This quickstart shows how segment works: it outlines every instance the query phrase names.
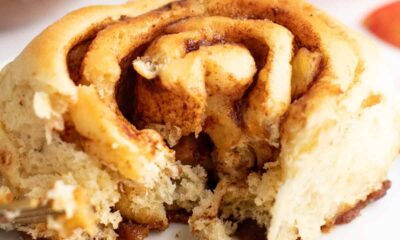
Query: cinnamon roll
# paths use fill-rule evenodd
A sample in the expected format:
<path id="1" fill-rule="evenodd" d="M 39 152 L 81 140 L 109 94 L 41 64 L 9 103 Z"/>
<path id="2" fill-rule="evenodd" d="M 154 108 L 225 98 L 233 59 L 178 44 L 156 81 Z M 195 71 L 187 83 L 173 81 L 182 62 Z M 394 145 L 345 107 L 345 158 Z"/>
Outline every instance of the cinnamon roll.
<path id="1" fill-rule="evenodd" d="M 381 77 L 379 57 L 376 48 L 365 39 L 307 3 L 293 0 L 158 0 L 152 1 L 138 0 L 124 5 L 88 7 L 71 13 L 49 27 L 33 40 L 18 57 L 0 72 L 0 171 L 3 183 L 0 199 L 5 203 L 26 199 L 38 205 L 49 205 L 62 214 L 49 216 L 45 222 L 1 226 L 25 232 L 33 236 L 58 239 L 114 239 L 118 237 L 142 239 L 152 229 L 163 230 L 173 221 L 188 222 L 195 237 L 199 239 L 231 239 L 243 223 L 255 222 L 268 240 L 317 239 L 322 230 L 337 223 L 347 222 L 361 206 L 382 196 L 388 188 L 387 172 L 399 149 L 399 102 L 389 80 Z"/>

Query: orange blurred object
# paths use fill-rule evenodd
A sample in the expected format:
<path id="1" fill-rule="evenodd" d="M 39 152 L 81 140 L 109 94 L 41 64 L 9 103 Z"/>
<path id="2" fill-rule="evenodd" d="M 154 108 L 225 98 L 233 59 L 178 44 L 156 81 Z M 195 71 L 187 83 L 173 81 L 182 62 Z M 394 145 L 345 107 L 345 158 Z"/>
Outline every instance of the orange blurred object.
<path id="1" fill-rule="evenodd" d="M 372 32 L 385 41 L 394 45 L 400 48 L 400 1 L 395 1 L 397 2 L 390 3 L 384 6 L 379 8 L 373 12 L 365 19 L 364 23 L 367 28 Z"/>

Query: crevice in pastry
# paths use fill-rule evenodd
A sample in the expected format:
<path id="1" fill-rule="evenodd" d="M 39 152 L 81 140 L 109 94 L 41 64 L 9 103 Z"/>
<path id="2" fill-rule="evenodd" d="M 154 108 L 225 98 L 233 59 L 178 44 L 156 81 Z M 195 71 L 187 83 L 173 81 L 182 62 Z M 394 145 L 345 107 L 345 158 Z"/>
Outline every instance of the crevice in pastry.
<path id="1" fill-rule="evenodd" d="M 82 41 L 77 44 L 68 52 L 67 59 L 67 63 L 69 75 L 76 85 L 80 84 L 81 76 L 82 63 L 85 56 L 93 39 L 94 38 L 89 38 L 89 39 Z"/>
<path id="2" fill-rule="evenodd" d="M 235 233 L 235 236 L 240 240 L 252 240 L 267 239 L 266 235 L 267 233 L 265 227 L 261 227 L 253 220 L 245 220 L 239 223 L 238 224 L 237 229 Z"/>

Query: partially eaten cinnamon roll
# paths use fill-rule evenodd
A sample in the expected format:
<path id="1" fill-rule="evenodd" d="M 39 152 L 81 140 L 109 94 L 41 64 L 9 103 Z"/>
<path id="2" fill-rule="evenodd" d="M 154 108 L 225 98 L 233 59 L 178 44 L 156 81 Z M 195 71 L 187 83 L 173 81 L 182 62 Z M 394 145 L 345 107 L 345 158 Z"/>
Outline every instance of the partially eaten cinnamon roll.
<path id="1" fill-rule="evenodd" d="M 322 231 L 333 225 L 348 222 L 369 202 L 383 196 L 388 187 L 387 172 L 399 149 L 400 139 L 399 102 L 389 80 L 381 79 L 378 52 L 369 42 L 305 2 L 292 0 L 158 0 L 154 1 L 138 0 L 124 5 L 89 7 L 73 12 L 51 26 L 33 40 L 21 54 L 0 72 L 0 169 L 1 177 L 0 202 L 5 205 L 24 198 L 39 206 L 48 205 L 63 214 L 50 216 L 44 222 L 0 226 L 5 229 L 16 229 L 32 236 L 54 239 L 117 239 L 143 239 L 150 230 L 165 230 L 171 222 L 187 222 L 198 239 L 230 239 L 235 235 L 241 235 L 249 223 L 258 226 L 256 237 L 272 240 L 316 240 Z"/>

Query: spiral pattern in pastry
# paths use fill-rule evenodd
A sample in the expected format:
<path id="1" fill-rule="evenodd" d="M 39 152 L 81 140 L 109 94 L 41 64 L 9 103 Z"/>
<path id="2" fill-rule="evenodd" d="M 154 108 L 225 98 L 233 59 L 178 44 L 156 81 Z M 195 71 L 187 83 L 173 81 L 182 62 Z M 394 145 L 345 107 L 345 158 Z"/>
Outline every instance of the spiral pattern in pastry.
<path id="1" fill-rule="evenodd" d="M 109 149 L 112 145 L 116 146 L 123 145 L 118 138 L 122 137 L 132 142 L 132 148 L 139 146 L 141 154 L 152 151 L 147 143 L 153 139 L 152 133 L 146 130 L 139 131 L 124 123 L 124 128 L 129 130 L 130 134 L 140 136 L 130 139 L 122 130 L 119 136 L 105 137 L 105 133 L 97 131 L 104 128 L 112 131 L 105 122 L 96 127 L 90 119 L 102 112 L 101 107 L 106 106 L 111 116 L 103 115 L 103 121 L 114 122 L 118 119 L 118 107 L 115 101 L 115 87 L 121 76 L 120 64 L 130 54 L 136 55 L 133 64 L 138 75 L 127 81 L 139 82 L 132 89 L 136 94 L 131 103 L 123 99 L 127 113 L 143 127 L 150 124 L 166 124 L 178 128 L 183 136 L 196 135 L 203 131 L 209 135 L 216 147 L 215 156 L 219 170 L 235 178 L 244 178 L 252 167 L 274 160 L 274 152 L 279 146 L 279 123 L 288 109 L 292 100 L 306 92 L 319 72 L 323 61 L 317 36 L 310 31 L 303 44 L 299 39 L 296 43 L 292 34 L 285 28 L 267 19 L 268 15 L 258 16 L 259 20 L 235 19 L 235 15 L 247 14 L 231 12 L 239 7 L 223 8 L 218 7 L 221 2 L 179 2 L 134 19 L 127 19 L 105 29 L 94 38 L 82 63 L 80 83 L 90 87 L 78 89 L 79 101 L 72 109 L 71 115 L 78 132 L 95 144 L 88 143 L 87 148 L 98 154 L 104 150 L 108 152 L 101 157 L 127 177 L 137 180 L 136 164 L 140 158 L 133 154 L 117 153 L 123 150 L 119 147 Z M 142 159 L 154 159 L 154 155 L 150 154 Z M 292 82 L 292 58 L 295 68 Z M 128 156 L 134 158 L 133 162 L 128 159 L 122 160 Z M 129 111 L 129 103 L 135 111 Z M 94 113 L 95 105 L 100 113 Z M 109 159 L 120 159 L 116 163 Z M 98 143 L 108 138 L 108 142 Z M 135 169 L 133 174 L 130 168 Z"/>
<path id="2" fill-rule="evenodd" d="M 375 49 L 368 42 L 303 1 L 285 0 L 215 0 L 151 1 L 139 0 L 125 5 L 87 8 L 71 13 L 50 27 L 32 41 L 20 56 L 2 71 L 0 85 L 5 93 L 0 98 L 1 107 L 0 148 L 11 162 L 3 161 L 0 171 L 16 199 L 26 196 L 58 203 L 47 193 L 50 187 L 57 189 L 56 179 L 79 186 L 75 192 L 77 202 L 92 206 L 61 220 L 64 225 L 83 229 L 86 235 L 81 238 L 113 236 L 110 232 L 121 220 L 119 213 L 109 209 L 118 209 L 124 218 L 159 229 L 167 227 L 166 208 L 182 208 L 194 214 L 190 221 L 194 233 L 201 239 L 227 239 L 231 233 L 220 220 L 233 218 L 240 221 L 251 218 L 268 228 L 268 240 L 316 239 L 321 228 L 380 188 L 385 179 L 388 167 L 398 149 L 399 138 L 394 132 L 398 124 L 398 115 L 388 90 L 376 85 Z M 198 167 L 191 168 L 183 164 L 200 165 L 220 181 L 213 193 L 205 188 L 204 170 Z M 29 189 L 35 178 L 44 180 L 35 191 Z M 336 195 L 325 192 L 324 187 L 331 188 Z M 348 145 L 355 141 L 360 144 L 353 149 Z M 369 146 L 377 146 L 380 150 L 373 153 Z M 88 173 L 96 175 L 95 180 L 88 179 Z M 104 200 L 92 196 L 107 195 Z M 75 166 L 75 159 L 85 159 Z M 383 115 L 387 122 L 378 120 Z M 390 143 L 383 149 L 384 141 Z M 95 220 L 87 222 L 91 215 Z M 362 175 L 369 171 L 368 178 Z"/>

